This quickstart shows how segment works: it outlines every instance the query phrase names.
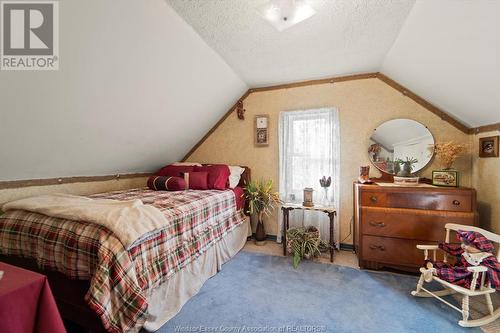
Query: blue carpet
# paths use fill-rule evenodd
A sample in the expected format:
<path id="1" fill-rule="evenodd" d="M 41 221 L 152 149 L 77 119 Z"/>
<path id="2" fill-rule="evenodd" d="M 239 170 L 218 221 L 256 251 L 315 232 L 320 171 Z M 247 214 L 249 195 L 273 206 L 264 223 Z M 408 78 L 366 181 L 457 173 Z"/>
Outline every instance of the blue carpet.
<path id="1" fill-rule="evenodd" d="M 263 255 L 242 251 L 224 265 L 221 272 L 207 281 L 199 293 L 184 306 L 181 312 L 164 325 L 158 332 L 342 332 L 481 332 L 481 329 L 466 329 L 458 326 L 459 313 L 434 299 L 415 298 L 409 294 L 416 286 L 417 277 L 383 272 L 373 272 L 332 265 L 316 263 L 308 261 L 302 262 L 297 270 L 293 269 L 290 258 Z"/>

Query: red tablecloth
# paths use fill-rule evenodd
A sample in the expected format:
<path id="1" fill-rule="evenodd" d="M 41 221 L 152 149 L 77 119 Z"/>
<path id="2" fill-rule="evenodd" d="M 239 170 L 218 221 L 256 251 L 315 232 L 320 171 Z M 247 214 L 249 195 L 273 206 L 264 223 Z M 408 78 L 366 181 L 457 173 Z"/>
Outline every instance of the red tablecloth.
<path id="1" fill-rule="evenodd" d="M 46 277 L 40 274 L 0 262 L 0 270 L 4 272 L 3 277 L 0 281 L 0 332 L 5 333 L 61 333 L 66 332 L 51 291 Z"/>

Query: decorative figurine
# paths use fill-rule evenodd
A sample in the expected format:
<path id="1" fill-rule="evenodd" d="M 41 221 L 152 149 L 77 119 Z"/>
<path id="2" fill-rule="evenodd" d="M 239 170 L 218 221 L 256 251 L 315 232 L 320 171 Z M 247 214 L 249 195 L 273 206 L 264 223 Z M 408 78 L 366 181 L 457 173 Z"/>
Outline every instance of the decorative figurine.
<path id="1" fill-rule="evenodd" d="M 488 268 L 487 275 L 487 280 L 493 288 L 500 290 L 500 264 L 494 255 L 494 247 L 492 243 L 480 233 L 473 231 L 457 231 L 457 239 L 463 243 L 460 245 L 445 243 L 439 243 L 439 248 L 451 256 L 457 257 L 455 264 L 451 265 L 441 261 L 435 261 L 427 260 L 425 264 L 427 270 L 424 274 L 424 278 L 426 282 L 431 282 L 433 274 L 443 280 L 466 288 L 470 288 L 473 278 L 473 272 L 467 268 L 480 265 Z"/>
<path id="2" fill-rule="evenodd" d="M 372 183 L 374 183 L 370 180 L 369 175 L 370 166 L 360 166 L 359 171 L 359 173 L 358 182 L 363 184 L 367 183 L 367 184 Z"/>
<path id="3" fill-rule="evenodd" d="M 245 118 L 244 114 L 246 110 L 243 107 L 243 102 L 241 101 L 240 100 L 237 104 L 236 111 L 237 109 L 237 115 L 238 119 L 242 120 L 246 119 Z"/>

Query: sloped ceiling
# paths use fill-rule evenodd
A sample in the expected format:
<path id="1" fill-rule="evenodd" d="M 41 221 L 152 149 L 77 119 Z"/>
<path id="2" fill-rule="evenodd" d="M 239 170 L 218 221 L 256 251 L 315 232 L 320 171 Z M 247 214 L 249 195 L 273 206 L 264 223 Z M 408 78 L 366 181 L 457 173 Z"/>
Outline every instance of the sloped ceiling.
<path id="1" fill-rule="evenodd" d="M 311 18 L 280 33 L 257 14 L 256 9 L 270 0 L 219 0 L 215 1 L 195 0 L 166 0 L 204 39 L 212 48 L 218 52 L 249 86 L 255 87 L 348 74 L 380 71 L 440 108 L 466 125 L 473 127 L 500 122 L 500 1 L 482 0 L 467 1 L 439 0 L 307 0 L 317 13 Z"/>
<path id="2" fill-rule="evenodd" d="M 479 0 L 469 1 L 442 0 L 440 1 L 417 1 L 392 48 L 388 53 L 382 68 L 382 72 L 470 126 L 475 127 L 482 125 L 500 122 L 500 1 Z"/>
<path id="3" fill-rule="evenodd" d="M 233 71 L 164 0 L 137 1 L 133 0 L 66 0 L 60 3 L 60 71 L 0 71 L 0 180 L 8 180 L 96 175 L 153 171 L 163 165 L 180 159 L 236 101 L 248 87 Z"/>
<path id="4" fill-rule="evenodd" d="M 215 1 L 197 0 L 166 0 L 205 40 L 213 49 L 217 51 L 244 81 L 252 87 L 339 75 L 378 71 L 387 52 L 393 44 L 415 0 L 388 1 L 384 0 L 309 0 L 316 13 L 313 17 L 284 31 L 279 32 L 257 14 L 257 8 L 270 0 L 219 0 Z"/>

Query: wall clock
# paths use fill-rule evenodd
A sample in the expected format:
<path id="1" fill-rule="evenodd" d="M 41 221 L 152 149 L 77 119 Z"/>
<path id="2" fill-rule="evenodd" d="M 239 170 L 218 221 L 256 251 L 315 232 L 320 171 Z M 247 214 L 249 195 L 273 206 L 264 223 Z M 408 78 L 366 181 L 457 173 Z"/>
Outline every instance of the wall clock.
<path id="1" fill-rule="evenodd" d="M 267 115 L 258 115 L 256 116 L 255 117 L 255 124 L 254 128 L 255 134 L 254 133 L 255 141 L 254 139 L 255 146 L 268 146 L 269 144 L 269 116 Z"/>

